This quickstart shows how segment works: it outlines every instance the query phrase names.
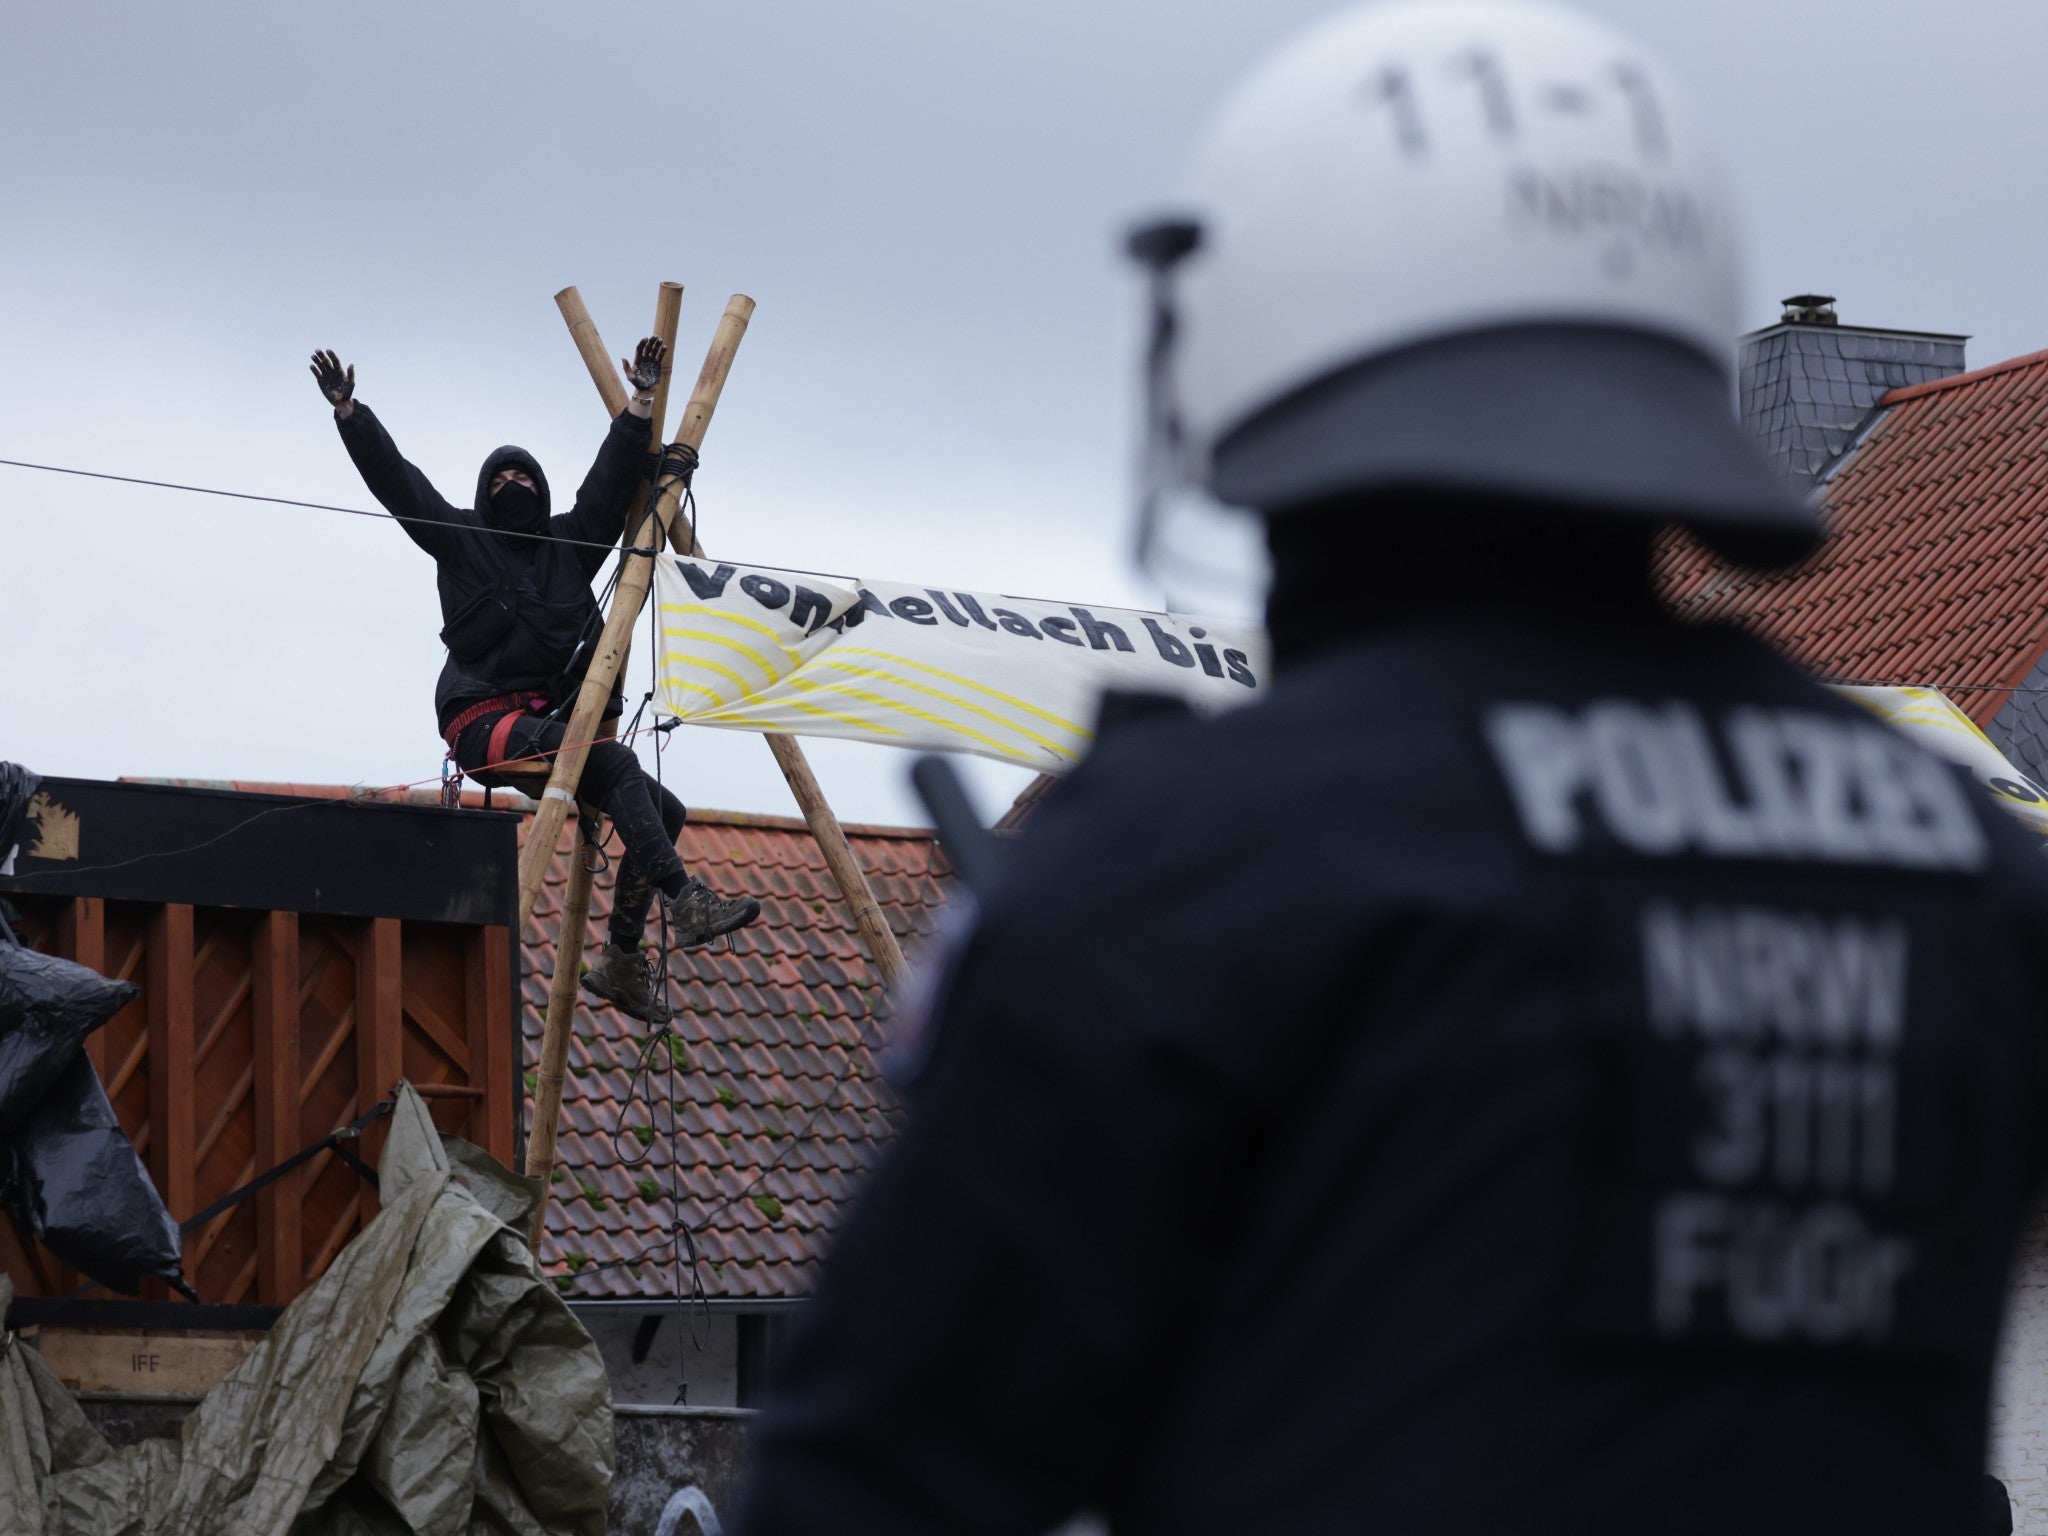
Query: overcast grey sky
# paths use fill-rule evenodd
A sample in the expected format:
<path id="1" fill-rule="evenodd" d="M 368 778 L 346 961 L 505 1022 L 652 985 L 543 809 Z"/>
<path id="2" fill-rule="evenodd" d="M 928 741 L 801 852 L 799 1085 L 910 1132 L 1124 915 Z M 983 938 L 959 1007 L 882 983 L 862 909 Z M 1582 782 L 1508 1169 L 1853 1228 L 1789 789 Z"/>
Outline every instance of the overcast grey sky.
<path id="1" fill-rule="evenodd" d="M 761 305 L 709 439 L 699 485 L 705 546 L 721 557 L 1101 602 L 1158 602 L 1128 567 L 1128 452 L 1138 295 L 1114 254 L 1118 230 L 1169 194 L 1181 153 L 1224 84 L 1326 0 L 781 1 L 760 3 L 359 0 L 337 6 L 73 1 L 14 9 L 0 51 L 0 456 L 369 507 L 304 366 L 313 346 L 336 347 L 403 448 L 453 500 L 467 500 L 481 455 L 504 440 L 532 447 L 564 492 L 586 468 L 605 421 L 551 299 L 576 283 L 615 354 L 648 328 L 658 280 L 685 282 L 680 368 L 692 374 L 727 293 L 748 291 Z M 395 783 L 436 773 L 431 689 L 440 658 L 432 566 L 394 527 L 348 517 L 0 470 L 0 753 L 47 773 Z M 1845 321 L 1972 333 L 1973 366 L 2048 346 L 2048 289 L 2038 280 L 2047 6 L 1974 0 L 1939 6 L 1844 0 L 1590 1 L 1676 65 L 1719 122 L 1750 219 L 1753 324 L 1774 317 L 1776 295 L 1815 288 L 1839 294 Z M 668 773 L 692 805 L 788 812 L 792 802 L 758 740 L 689 729 L 674 736 Z M 811 755 L 842 816 L 913 819 L 895 751 L 815 742 Z M 980 778 L 989 810 L 1028 776 L 996 770 Z"/>

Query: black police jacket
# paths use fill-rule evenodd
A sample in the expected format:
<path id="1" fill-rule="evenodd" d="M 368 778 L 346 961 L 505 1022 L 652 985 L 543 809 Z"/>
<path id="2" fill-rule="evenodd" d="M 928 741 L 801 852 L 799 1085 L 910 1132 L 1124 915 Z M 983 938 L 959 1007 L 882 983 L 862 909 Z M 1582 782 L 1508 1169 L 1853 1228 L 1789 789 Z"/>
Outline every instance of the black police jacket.
<path id="1" fill-rule="evenodd" d="M 1312 660 L 1258 704 L 1210 722 L 1146 725 L 1109 740 L 1042 805 L 942 986 L 934 1050 L 900 1131 L 838 1237 L 759 1434 L 743 1533 L 1043 1533 L 1077 1506 L 1106 1511 L 1118 1536 L 1327 1533 L 1966 1532 L 1977 1505 L 1993 1348 L 2014 1237 L 2044 1167 L 2048 902 L 2039 848 L 1981 790 L 1743 636 L 1656 619 L 1559 629 L 1472 618 L 1417 622 Z"/>
<path id="2" fill-rule="evenodd" d="M 404 458 L 375 414 L 358 399 L 349 416 L 336 422 L 344 444 L 370 491 L 420 547 L 435 558 L 448 657 L 436 685 L 435 704 L 439 729 L 475 702 L 522 690 L 567 699 L 580 684 L 603 622 L 589 585 L 620 536 L 634 486 L 643 469 L 649 423 L 624 411 L 615 418 L 569 512 L 546 518 L 547 538 L 520 537 L 497 529 L 490 518 L 489 481 L 503 467 L 519 467 L 535 478 L 545 511 L 548 489 L 538 464 L 520 449 L 500 448 L 483 462 L 471 507 L 457 508 L 439 494 L 420 470 Z M 608 711 L 616 714 L 624 701 L 615 689 Z"/>

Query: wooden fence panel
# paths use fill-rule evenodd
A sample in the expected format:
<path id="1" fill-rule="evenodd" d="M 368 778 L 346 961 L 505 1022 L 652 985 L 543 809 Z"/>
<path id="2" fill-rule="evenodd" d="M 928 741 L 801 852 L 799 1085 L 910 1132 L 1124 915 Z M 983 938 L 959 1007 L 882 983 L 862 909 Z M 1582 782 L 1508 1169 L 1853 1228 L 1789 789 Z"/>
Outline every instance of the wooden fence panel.
<path id="1" fill-rule="evenodd" d="M 144 993 L 94 1035 L 90 1053 L 122 1121 L 174 1215 L 183 1219 L 359 1117 L 405 1077 L 421 1089 L 440 1128 L 477 1142 L 509 1165 L 513 1159 L 512 989 L 508 928 L 77 899 L 20 898 L 28 944 L 139 982 Z M 185 1237 L 188 1276 L 205 1302 L 286 1304 L 320 1273 L 376 1213 L 375 1193 L 345 1161 L 327 1152 Z M 0 1261 L 23 1296 L 63 1294 L 80 1280 L 0 1217 Z M 378 1126 L 353 1150 L 372 1164 L 382 1144 Z"/>
<path id="2" fill-rule="evenodd" d="M 300 1088 L 299 930 L 297 914 L 271 911 L 262 915 L 251 949 L 254 1086 L 253 1126 L 256 1157 L 266 1169 L 284 1163 L 298 1150 L 302 1103 Z M 265 1304 L 285 1305 L 302 1289 L 302 1179 L 288 1174 L 254 1196 L 259 1232 L 258 1299 Z"/>
<path id="3" fill-rule="evenodd" d="M 87 1053 L 124 1128 L 174 1216 L 181 1221 L 363 1115 L 405 1074 L 421 1088 L 439 1125 L 513 1161 L 518 1111 L 510 919 L 516 908 L 516 819 L 346 797 L 45 777 L 41 791 L 77 831 L 60 846 L 26 848 L 0 888 L 21 912 L 24 941 L 138 985 L 141 995 L 88 1040 Z M 372 1189 L 344 1160 L 327 1151 L 185 1236 L 186 1273 L 205 1302 L 286 1304 L 321 1272 L 376 1211 Z M 24 1298 L 67 1293 L 79 1280 L 0 1215 L 0 1261 Z M 377 1125 L 354 1150 L 373 1163 L 384 1137 Z"/>
<path id="4" fill-rule="evenodd" d="M 259 914 L 204 908 L 194 915 L 193 990 L 195 1123 L 192 1193 L 195 1208 L 206 1207 L 263 1172 L 274 1160 L 258 1158 L 255 1105 L 256 1040 L 253 945 Z M 238 1303 L 258 1301 L 258 1216 L 255 1204 L 243 1201 L 190 1235 L 188 1257 L 193 1286 L 210 1299 Z"/>

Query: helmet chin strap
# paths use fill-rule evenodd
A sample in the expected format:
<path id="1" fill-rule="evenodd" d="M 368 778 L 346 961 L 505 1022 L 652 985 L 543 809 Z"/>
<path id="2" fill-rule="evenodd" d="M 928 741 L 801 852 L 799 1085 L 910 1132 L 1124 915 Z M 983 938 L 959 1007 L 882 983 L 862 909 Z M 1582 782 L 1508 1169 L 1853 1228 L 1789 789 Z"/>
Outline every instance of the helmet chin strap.
<path id="1" fill-rule="evenodd" d="M 1140 568 L 1151 572 L 1157 550 L 1160 504 L 1166 495 L 1186 484 L 1185 435 L 1172 379 L 1171 366 L 1179 325 L 1172 280 L 1179 263 L 1200 247 L 1201 225 L 1189 219 L 1170 217 L 1134 230 L 1127 243 L 1127 252 L 1147 270 L 1151 323 L 1145 354 L 1143 446 L 1139 466 L 1136 560 Z"/>
<path id="2" fill-rule="evenodd" d="M 1151 328 L 1145 356 L 1143 445 L 1139 467 L 1137 535 L 1135 557 L 1140 569 L 1152 570 L 1157 547 L 1160 506 L 1164 497 L 1182 483 L 1184 434 L 1169 372 L 1178 319 L 1172 301 L 1170 273 L 1158 268 L 1150 276 Z"/>

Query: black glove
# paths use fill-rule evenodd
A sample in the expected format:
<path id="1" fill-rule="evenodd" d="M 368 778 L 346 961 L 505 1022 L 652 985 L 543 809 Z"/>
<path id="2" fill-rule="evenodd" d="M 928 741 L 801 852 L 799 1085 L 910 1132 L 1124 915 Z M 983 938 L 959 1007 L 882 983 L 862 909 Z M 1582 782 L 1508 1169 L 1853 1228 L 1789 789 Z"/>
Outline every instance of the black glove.
<path id="1" fill-rule="evenodd" d="M 344 369 L 337 356 L 332 350 L 317 351 L 312 355 L 311 370 L 322 393 L 337 409 L 352 398 L 355 380 L 353 365 Z"/>
<path id="2" fill-rule="evenodd" d="M 659 338 L 648 337 L 640 340 L 631 364 L 621 359 L 621 367 L 635 393 L 650 393 L 659 385 L 662 366 L 667 354 L 667 348 Z"/>

